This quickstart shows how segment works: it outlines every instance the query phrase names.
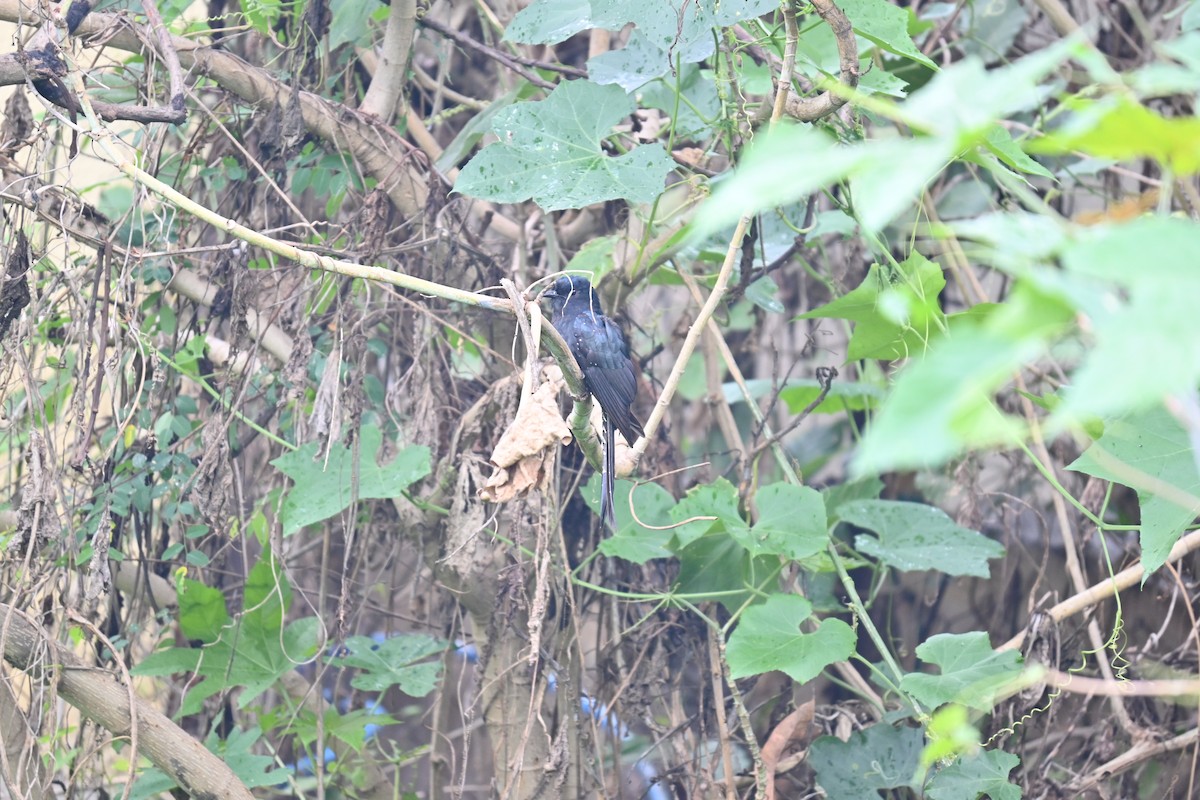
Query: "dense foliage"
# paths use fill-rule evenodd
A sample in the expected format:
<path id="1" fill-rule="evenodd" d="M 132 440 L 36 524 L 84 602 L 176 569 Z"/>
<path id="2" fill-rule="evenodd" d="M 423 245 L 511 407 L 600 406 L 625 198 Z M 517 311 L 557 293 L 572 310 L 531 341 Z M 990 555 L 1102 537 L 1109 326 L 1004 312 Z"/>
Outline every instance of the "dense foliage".
<path id="1" fill-rule="evenodd" d="M 1080 3 L 715 0 L 542 0 L 483 3 L 341 0 L 156 0 L 44 5 L 0 0 L 17 33 L 0 75 L 10 88 L 0 135 L 0 468 L 1 795 L 41 800 L 54 784 L 138 800 L 173 790 L 199 797 L 685 797 L 973 798 L 1195 796 L 1200 653 L 1194 568 L 1200 495 L 1200 265 L 1200 2 Z M 631 341 L 647 437 L 619 447 L 616 530 L 599 525 L 599 446 L 574 366 L 538 311 L 539 291 L 562 270 L 586 273 Z"/>

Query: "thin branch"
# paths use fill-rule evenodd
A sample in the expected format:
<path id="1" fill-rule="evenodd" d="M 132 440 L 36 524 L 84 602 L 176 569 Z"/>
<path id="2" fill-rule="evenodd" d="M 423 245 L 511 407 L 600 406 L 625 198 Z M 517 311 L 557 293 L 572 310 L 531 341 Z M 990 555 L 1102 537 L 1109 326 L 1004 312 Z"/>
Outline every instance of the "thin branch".
<path id="1" fill-rule="evenodd" d="M 1056 622 L 1060 622 L 1103 601 L 1113 598 L 1121 591 L 1141 582 L 1145 575 L 1145 570 L 1141 561 L 1055 605 L 1045 612 Z M 1174 563 L 1186 555 L 1200 548 L 1200 529 L 1186 535 L 1176 542 L 1165 562 Z M 997 650 L 1019 649 L 1023 643 L 1026 633 L 1023 631 L 998 647 Z"/>
<path id="2" fill-rule="evenodd" d="M 465 35 L 446 26 L 439 21 L 429 16 L 421 17 L 420 24 L 434 31 L 464 47 L 475 50 L 486 56 L 503 64 L 524 77 L 532 83 L 543 88 L 553 89 L 555 85 L 522 68 L 522 66 L 552 71 L 576 78 L 587 78 L 587 72 L 577 68 L 510 54 L 476 41 Z"/>
<path id="3" fill-rule="evenodd" d="M 1200 729 L 1194 728 L 1169 740 L 1160 742 L 1150 741 L 1136 743 L 1127 751 L 1098 767 L 1088 774 L 1065 788 L 1074 796 L 1079 796 L 1096 787 L 1102 781 L 1128 770 L 1136 765 L 1168 753 L 1188 747 L 1200 741 Z"/>
<path id="4" fill-rule="evenodd" d="M 166 65 L 168 73 L 170 92 L 169 107 L 180 115 L 178 122 L 180 125 L 186 118 L 184 100 L 185 86 L 178 54 L 173 45 L 172 39 L 157 9 L 154 0 L 143 0 L 143 8 L 154 34 L 159 56 Z"/>
<path id="5" fill-rule="evenodd" d="M 301 91 L 296 94 L 307 131 L 332 145 L 351 153 L 365 174 L 377 180 L 399 212 L 406 218 L 417 219 L 426 213 L 428 196 L 425 175 L 420 172 L 410 157 L 414 149 L 397 131 L 377 118 L 350 111 L 343 105 L 310 92 Z M 292 88 L 282 83 L 266 70 L 252 65 L 229 52 L 205 46 L 181 37 L 172 37 L 172 44 L 183 68 L 197 71 L 246 102 L 256 104 L 275 102 L 285 106 L 293 94 Z M 85 17 L 76 34 L 85 41 L 99 37 L 108 45 L 133 52 L 143 52 L 144 43 L 131 22 L 117 14 L 94 12 Z M 0 0 L 0 19 L 25 24 L 38 19 L 37 4 L 31 0 Z M 474 214 L 488 213 L 489 229 L 512 241 L 521 241 L 525 232 L 516 222 L 485 207 L 477 207 Z"/>
<path id="6" fill-rule="evenodd" d="M 429 16 L 425 16 L 419 21 L 422 26 L 431 29 L 465 47 L 475 50 L 496 61 L 515 72 L 529 82 L 543 89 L 553 90 L 556 86 L 523 66 L 521 62 L 524 60 L 476 41 L 465 35 L 446 26 Z M 553 68 L 553 65 L 539 63 L 537 66 L 544 68 Z"/>

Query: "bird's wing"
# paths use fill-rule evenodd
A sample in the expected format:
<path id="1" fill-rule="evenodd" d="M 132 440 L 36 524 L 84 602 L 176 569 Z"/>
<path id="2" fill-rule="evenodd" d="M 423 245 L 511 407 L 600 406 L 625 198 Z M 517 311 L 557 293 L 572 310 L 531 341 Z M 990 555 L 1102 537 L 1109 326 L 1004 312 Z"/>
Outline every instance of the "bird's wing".
<path id="1" fill-rule="evenodd" d="M 630 409 L 637 392 L 636 376 L 626 343 L 618 327 L 607 317 L 599 316 L 593 320 L 585 317 L 577 327 L 573 349 L 587 380 L 587 388 L 600 404 L 603 411 L 631 444 L 644 432 Z"/>

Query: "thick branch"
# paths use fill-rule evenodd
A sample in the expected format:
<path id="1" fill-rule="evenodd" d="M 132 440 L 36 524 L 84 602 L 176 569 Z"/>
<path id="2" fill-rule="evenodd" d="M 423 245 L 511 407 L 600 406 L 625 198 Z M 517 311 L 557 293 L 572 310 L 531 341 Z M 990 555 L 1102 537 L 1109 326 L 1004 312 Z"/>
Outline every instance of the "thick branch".
<path id="1" fill-rule="evenodd" d="M 812 4 L 818 14 L 834 33 L 840 59 L 840 79 L 843 86 L 838 94 L 828 90 L 813 98 L 786 97 L 785 115 L 807 122 L 819 119 L 836 110 L 847 102 L 844 93 L 857 87 L 859 79 L 859 61 L 856 38 L 850 20 L 831 0 L 812 0 Z M 794 24 L 794 13 L 789 5 L 785 12 L 785 19 L 789 24 L 789 35 Z M 790 93 L 791 87 L 787 85 L 781 88 Z"/>
<path id="2" fill-rule="evenodd" d="M 405 74 L 412 47 L 416 24 L 416 0 L 395 0 L 390 5 L 389 16 L 376 70 L 359 109 L 362 113 L 374 115 L 385 123 L 392 121 L 402 90 L 406 84 Z"/>
<path id="3" fill-rule="evenodd" d="M 112 672 L 83 664 L 73 653 L 50 639 L 38 625 L 12 606 L 0 603 L 0 637 L 4 658 L 8 663 L 38 679 L 55 683 L 58 695 L 88 718 L 118 737 L 128 736 L 131 730 L 130 690 Z M 158 711 L 138 700 L 134 706 L 139 734 L 139 751 L 176 782 L 192 797 L 205 800 L 253 800 L 253 796 L 225 763 Z"/>

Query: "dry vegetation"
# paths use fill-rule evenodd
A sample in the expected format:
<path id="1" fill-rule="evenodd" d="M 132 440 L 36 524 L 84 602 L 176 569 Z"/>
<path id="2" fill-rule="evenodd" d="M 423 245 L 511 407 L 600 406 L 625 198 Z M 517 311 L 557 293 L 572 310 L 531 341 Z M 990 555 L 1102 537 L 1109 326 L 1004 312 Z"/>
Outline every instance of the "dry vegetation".
<path id="1" fill-rule="evenodd" d="M 879 253 L 838 211 L 838 190 L 799 202 L 790 232 L 764 213 L 735 248 L 736 272 L 677 385 L 667 380 L 714 284 L 724 243 L 696 246 L 672 238 L 772 108 L 768 77 L 788 65 L 782 11 L 730 31 L 706 66 L 738 65 L 719 118 L 673 141 L 671 189 L 654 205 L 613 200 L 550 213 L 532 202 L 490 203 L 452 191 L 486 109 L 586 74 L 588 59 L 623 47 L 631 32 L 584 31 L 550 47 L 500 39 L 522 2 L 391 2 L 391 23 L 375 2 L 256 4 L 208 0 L 179 15 L 179 2 L 124 3 L 87 14 L 66 45 L 73 67 L 53 85 L 87 105 L 51 105 L 22 78 L 6 105 L 0 147 L 4 282 L 0 284 L 0 588 L 2 797 L 122 797 L 132 773 L 156 764 L 196 797 L 246 797 L 248 775 L 270 776 L 249 792 L 310 797 L 751 797 L 762 788 L 741 762 L 769 758 L 773 797 L 819 797 L 806 749 L 821 734 L 846 737 L 880 719 L 880 687 L 862 662 L 842 663 L 804 684 L 778 671 L 733 681 L 715 628 L 731 618 L 695 560 L 729 558 L 724 550 L 637 562 L 596 554 L 605 535 L 579 490 L 595 471 L 545 415 L 523 423 L 549 438 L 518 445 L 511 470 L 496 479 L 492 452 L 517 413 L 528 349 L 502 280 L 521 290 L 570 263 L 606 270 L 603 299 L 629 333 L 642 374 L 640 418 L 668 388 L 671 401 L 638 449 L 637 474 L 675 498 L 725 477 L 750 504 L 756 488 L 795 470 L 815 488 L 839 487 L 868 412 L 804 415 L 778 397 L 784 384 L 836 366 L 839 382 L 884 382 L 898 361 L 845 361 L 849 327 L 838 320 L 794 318 L 859 285 Z M 1046 611 L 1140 558 L 1133 532 L 1098 533 L 1021 451 L 976 450 L 936 469 L 886 473 L 881 497 L 931 503 L 1007 548 L 985 579 L 851 562 L 853 580 L 890 652 L 905 671 L 919 668 L 914 649 L 933 634 L 986 631 L 996 646 L 1025 632 L 1024 651 L 1065 673 L 1136 680 L 1194 677 L 1200 669 L 1193 555 L 1168 564 L 1136 589 L 1055 622 Z M 1197 696 L 1111 697 L 1033 686 L 973 720 L 987 745 L 1021 757 L 1010 778 L 1029 797 L 1183 797 L 1195 790 Z M 1182 2 L 1000 3 L 996 23 L 971 3 L 911 9 L 927 21 L 912 40 L 939 67 L 978 53 L 992 67 L 1059 42 L 1075 20 L 1112 68 L 1123 73 L 1154 61 L 1154 45 L 1176 36 Z M 900 262 L 914 249 L 956 266 L 940 303 L 947 313 L 1007 297 L 1011 278 L 974 262 L 922 225 L 1007 207 L 1013 198 L 969 169 L 944 169 L 882 239 Z M 297 627 L 246 640 L 292 659 L 247 705 L 245 684 L 205 673 L 216 691 L 180 714 L 197 683 L 188 672 L 128 677 L 151 652 L 171 644 L 216 647 L 202 635 L 217 597 L 235 620 L 266 608 Z M 1033 184 L 1056 212 L 1085 224 L 1154 210 L 1171 178 L 1148 158 Z M 435 690 L 367 689 L 335 656 L 350 637 L 424 633 L 444 643 Z M 1071 497 L 1116 523 L 1138 520 L 1134 492 L 1066 469 L 1084 445 L 1067 435 L 1035 448 Z M 789 562 L 772 572 L 774 585 L 815 599 L 820 614 L 853 620 L 829 564 Z M 261 762 L 178 755 L 175 726 L 196 740 L 246 741 Z M 648 103 L 620 121 L 622 146 L 656 140 L 671 116 Z M 886 125 L 852 102 L 819 117 L 842 134 Z M 285 471 L 276 460 L 307 444 L 308 465 L 332 464 L 323 484 Z M 334 511 L 290 530 L 284 505 L 327 502 Z M 0 0 L 0 18 L 36 22 L 48 4 Z M 1062 372 L 1039 364 L 1023 377 L 1035 395 L 1059 385 Z M 1194 93 L 1155 99 L 1163 116 L 1192 116 Z M 1196 216 L 1194 180 L 1185 179 L 1166 210 Z M 758 394 L 760 421 L 737 392 L 727 357 Z M 1008 411 L 1040 415 L 1011 385 L 997 399 Z M 857 653 L 871 663 L 884 657 L 864 633 Z M 36 24 L 18 27 L 23 50 L 37 45 Z M 830 25 L 827 0 L 803 20 Z M 264 593 L 253 570 L 264 567 L 278 581 Z M 410 481 L 388 471 L 412 457 Z M 1010 126 L 1037 125 L 1049 105 Z M 1064 67 L 1058 89 L 1083 85 Z M 90 179 L 93 161 L 119 168 Z M 180 124 L 152 120 L 183 108 Z"/>

